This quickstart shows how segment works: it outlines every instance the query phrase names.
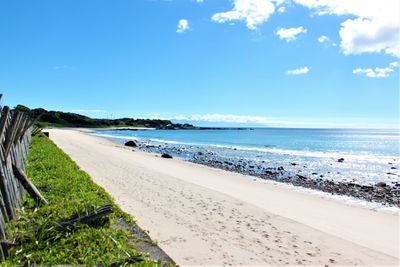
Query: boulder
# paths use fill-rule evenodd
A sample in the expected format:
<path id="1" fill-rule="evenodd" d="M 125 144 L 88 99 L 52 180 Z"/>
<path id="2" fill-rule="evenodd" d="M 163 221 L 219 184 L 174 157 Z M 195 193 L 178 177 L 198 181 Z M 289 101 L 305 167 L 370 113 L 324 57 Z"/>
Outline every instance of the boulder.
<path id="1" fill-rule="evenodd" d="M 386 183 L 384 182 L 379 182 L 375 185 L 378 187 L 386 187 Z"/>
<path id="2" fill-rule="evenodd" d="M 163 158 L 171 159 L 174 158 L 170 155 L 165 153 L 160 156 Z"/>
<path id="3" fill-rule="evenodd" d="M 344 158 L 340 158 L 336 161 L 341 162 L 345 161 L 344 160 Z"/>
<path id="4" fill-rule="evenodd" d="M 125 146 L 133 147 L 137 147 L 139 145 L 134 141 L 131 140 L 127 142 L 126 141 Z"/>

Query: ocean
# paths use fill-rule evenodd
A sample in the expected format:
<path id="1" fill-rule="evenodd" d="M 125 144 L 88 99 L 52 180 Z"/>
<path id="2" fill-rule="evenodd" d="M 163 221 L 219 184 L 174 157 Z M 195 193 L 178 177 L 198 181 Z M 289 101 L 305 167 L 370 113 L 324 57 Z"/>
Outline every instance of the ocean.
<path id="1" fill-rule="evenodd" d="M 149 130 L 135 131 L 105 130 L 94 132 L 93 134 L 109 138 L 121 143 L 131 140 L 137 140 L 143 149 L 151 152 L 166 153 L 191 161 L 197 155 L 209 155 L 224 162 L 233 161 L 239 161 L 265 168 L 283 168 L 285 172 L 283 176 L 299 174 L 303 176 L 340 182 L 354 182 L 361 185 L 371 185 L 381 182 L 394 184 L 400 182 L 400 157 L 399 153 L 400 135 L 398 130 L 372 129 L 299 129 L 277 128 L 253 128 L 255 129 L 195 130 Z"/>

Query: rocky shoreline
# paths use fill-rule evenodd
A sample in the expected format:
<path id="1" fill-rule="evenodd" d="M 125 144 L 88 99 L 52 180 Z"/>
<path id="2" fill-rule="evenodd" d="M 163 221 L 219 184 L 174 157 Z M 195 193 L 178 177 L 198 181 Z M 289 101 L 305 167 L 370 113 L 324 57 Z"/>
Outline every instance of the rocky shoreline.
<path id="1" fill-rule="evenodd" d="M 400 179 L 396 182 L 385 183 L 381 182 L 371 185 L 362 185 L 355 182 L 356 181 L 346 182 L 335 181 L 328 179 L 324 179 L 324 175 L 316 173 L 309 175 L 302 173 L 301 170 L 297 173 L 289 172 L 284 166 L 270 167 L 266 166 L 264 161 L 258 162 L 243 158 L 227 158 L 220 157 L 217 153 L 210 151 L 198 151 L 180 146 L 155 145 L 143 142 L 138 144 L 138 148 L 144 151 L 162 154 L 166 154 L 182 158 L 191 162 L 225 170 L 248 175 L 267 180 L 282 182 L 310 189 L 318 190 L 335 195 L 342 195 L 349 196 L 368 201 L 390 206 L 400 207 Z M 343 162 L 345 158 L 339 158 L 336 162 Z M 299 165 L 295 161 L 290 165 Z"/>
<path id="2" fill-rule="evenodd" d="M 225 170 L 253 176 L 263 179 L 287 183 L 305 188 L 314 189 L 329 193 L 333 195 L 344 195 L 362 199 L 367 201 L 380 203 L 386 205 L 400 207 L 400 182 L 389 185 L 383 182 L 380 182 L 374 185 L 361 185 L 351 182 L 335 182 L 331 180 L 324 180 L 320 178 L 311 178 L 298 174 L 294 176 L 289 176 L 285 175 L 285 170 L 282 166 L 275 168 L 264 168 L 264 173 L 261 174 L 259 170 L 253 171 L 250 164 L 250 168 L 245 168 L 240 164 L 236 164 L 229 162 L 222 162 L 217 160 L 201 159 L 196 158 L 193 162 L 204 165 Z"/>

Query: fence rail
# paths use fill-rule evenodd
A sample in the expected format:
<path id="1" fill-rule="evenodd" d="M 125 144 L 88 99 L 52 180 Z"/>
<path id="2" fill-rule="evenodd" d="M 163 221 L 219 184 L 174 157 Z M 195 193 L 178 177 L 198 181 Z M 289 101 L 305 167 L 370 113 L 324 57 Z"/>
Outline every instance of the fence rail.
<path id="1" fill-rule="evenodd" d="M 25 113 L 14 110 L 10 110 L 8 106 L 0 107 L 0 244 L 0 259 L 5 257 L 7 253 L 4 244 L 8 244 L 5 228 L 5 224 L 17 215 L 17 210 L 21 207 L 24 193 L 24 189 L 37 189 L 31 184 L 27 186 L 18 174 L 23 175 L 27 178 L 24 174 L 25 165 L 31 140 L 33 120 Z M 0 101 L 2 95 L 0 93 Z"/>

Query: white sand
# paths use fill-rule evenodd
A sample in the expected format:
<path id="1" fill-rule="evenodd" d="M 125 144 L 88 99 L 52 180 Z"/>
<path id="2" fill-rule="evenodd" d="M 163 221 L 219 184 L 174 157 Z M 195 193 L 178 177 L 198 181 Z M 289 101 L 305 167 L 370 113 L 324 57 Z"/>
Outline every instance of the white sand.
<path id="1" fill-rule="evenodd" d="M 251 177 L 202 166 L 176 159 L 163 159 L 157 156 L 123 147 L 105 139 L 89 135 L 80 131 L 51 129 L 50 138 L 77 162 L 83 170 L 89 173 L 95 182 L 106 189 L 114 198 L 124 211 L 133 215 L 141 227 L 150 231 L 150 235 L 179 265 L 278 265 L 289 264 L 322 265 L 326 264 L 349 265 L 399 265 L 399 219 L 398 215 L 377 211 L 335 200 L 301 192 L 283 184 L 256 181 Z"/>

